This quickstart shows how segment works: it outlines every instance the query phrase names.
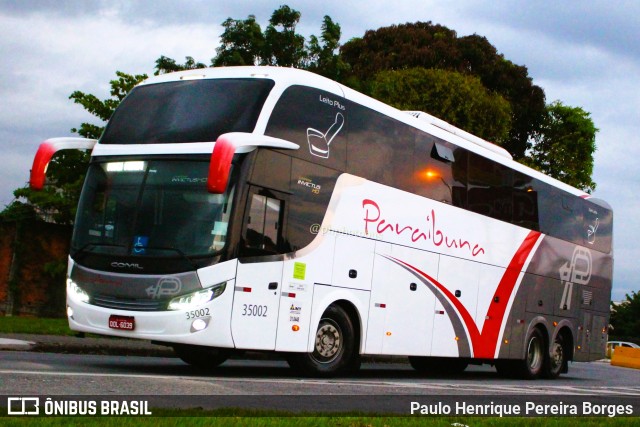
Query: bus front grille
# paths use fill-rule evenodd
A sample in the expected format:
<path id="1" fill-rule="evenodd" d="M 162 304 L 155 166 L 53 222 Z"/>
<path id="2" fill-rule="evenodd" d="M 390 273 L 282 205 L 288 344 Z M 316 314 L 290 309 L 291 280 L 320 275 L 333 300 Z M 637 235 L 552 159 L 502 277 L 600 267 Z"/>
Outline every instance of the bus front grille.
<path id="1" fill-rule="evenodd" d="M 102 307 L 121 310 L 140 311 L 162 311 L 167 309 L 167 301 L 161 301 L 134 299 L 128 299 L 102 295 L 94 295 L 91 299 L 91 304 Z"/>

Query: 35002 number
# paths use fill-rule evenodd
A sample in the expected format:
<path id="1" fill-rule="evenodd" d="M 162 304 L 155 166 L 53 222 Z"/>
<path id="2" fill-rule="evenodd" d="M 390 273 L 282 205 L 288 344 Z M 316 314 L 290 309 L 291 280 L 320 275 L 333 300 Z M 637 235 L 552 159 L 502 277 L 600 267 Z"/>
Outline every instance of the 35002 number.
<path id="1" fill-rule="evenodd" d="M 186 312 L 186 317 L 188 320 L 206 316 L 210 315 L 210 311 L 209 308 L 202 308 L 204 309 L 193 310 Z"/>
<path id="2" fill-rule="evenodd" d="M 265 305 L 244 304 L 243 309 L 242 316 L 262 317 L 267 317 L 267 313 L 268 307 Z"/>

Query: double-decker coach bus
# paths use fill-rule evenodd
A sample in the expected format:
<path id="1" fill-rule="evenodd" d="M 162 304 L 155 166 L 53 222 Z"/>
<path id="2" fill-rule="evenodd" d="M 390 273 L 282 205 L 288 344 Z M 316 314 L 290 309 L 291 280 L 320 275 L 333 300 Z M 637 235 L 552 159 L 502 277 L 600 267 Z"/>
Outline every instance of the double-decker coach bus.
<path id="1" fill-rule="evenodd" d="M 419 371 L 456 372 L 470 364 L 491 363 L 502 373 L 526 378 L 555 377 L 568 370 L 568 361 L 588 361 L 604 357 L 612 276 L 612 211 L 606 203 L 517 163 L 504 150 L 426 114 L 400 111 L 317 75 L 294 69 L 262 67 L 234 67 L 183 71 L 150 78 L 133 89 L 116 110 L 99 141 L 72 138 L 52 139 L 42 143 L 34 160 L 30 184 L 42 189 L 48 162 L 57 149 L 92 149 L 91 160 L 79 203 L 72 240 L 67 283 L 67 314 L 71 329 L 89 333 L 150 340 L 172 346 L 184 362 L 205 367 L 217 366 L 236 350 L 260 350 L 284 353 L 291 366 L 309 375 L 337 375 L 359 367 L 361 355 L 403 355 Z"/>

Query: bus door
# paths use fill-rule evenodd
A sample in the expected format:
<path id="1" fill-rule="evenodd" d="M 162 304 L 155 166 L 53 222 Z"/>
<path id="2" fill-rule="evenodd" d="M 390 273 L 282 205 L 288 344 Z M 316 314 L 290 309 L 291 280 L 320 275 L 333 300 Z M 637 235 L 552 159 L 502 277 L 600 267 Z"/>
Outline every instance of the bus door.
<path id="1" fill-rule="evenodd" d="M 234 343 L 237 348 L 273 350 L 275 346 L 283 268 L 283 262 L 277 254 L 282 253 L 284 220 L 284 195 L 274 191 L 257 187 L 251 187 L 243 224 L 240 259 L 236 278 L 231 326 Z"/>

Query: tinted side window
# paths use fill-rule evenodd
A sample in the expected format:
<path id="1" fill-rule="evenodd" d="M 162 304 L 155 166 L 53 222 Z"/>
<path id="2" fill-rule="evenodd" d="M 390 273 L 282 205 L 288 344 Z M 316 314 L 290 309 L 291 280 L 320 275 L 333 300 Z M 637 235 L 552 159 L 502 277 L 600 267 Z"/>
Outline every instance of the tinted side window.
<path id="1" fill-rule="evenodd" d="M 534 180 L 530 177 L 518 172 L 514 171 L 513 206 L 513 224 L 533 230 L 540 230 L 538 201 L 539 193 L 534 188 L 532 184 Z"/>
<path id="2" fill-rule="evenodd" d="M 588 247 L 592 247 L 596 250 L 607 253 L 611 252 L 612 240 L 612 230 L 613 214 L 610 210 L 588 200 L 582 200 L 583 206 L 583 219 L 584 217 L 583 232 L 584 244 Z"/>
<path id="3" fill-rule="evenodd" d="M 324 165 L 339 170 L 344 170 L 346 156 L 347 130 L 349 119 L 349 113 L 346 101 L 342 97 L 317 89 L 301 86 L 292 86 L 284 92 L 274 108 L 265 132 L 266 135 L 284 139 L 300 145 L 300 149 L 290 152 L 292 156 Z"/>
<path id="4" fill-rule="evenodd" d="M 394 180 L 394 173 L 393 166 L 395 162 L 394 155 L 396 146 L 402 139 L 396 121 L 370 109 L 355 104 L 350 116 L 348 149 L 347 156 L 347 172 L 380 183 L 393 186 Z"/>
<path id="5" fill-rule="evenodd" d="M 416 194 L 459 207 L 467 207 L 466 183 L 467 151 L 425 133 L 419 133 L 416 138 L 416 143 L 414 155 L 414 186 L 413 190 Z"/>
<path id="6" fill-rule="evenodd" d="M 583 244 L 582 229 L 583 219 L 582 204 L 582 200 L 550 185 L 537 180 L 532 180 L 532 190 L 538 194 L 539 210 L 540 231 L 546 234 L 568 241 L 580 244 Z"/>
<path id="7" fill-rule="evenodd" d="M 306 246 L 313 240 L 318 232 L 324 232 L 318 228 L 322 223 L 337 179 L 340 173 L 330 168 L 325 168 L 320 165 L 298 159 L 293 159 L 290 186 L 291 199 L 296 201 L 289 205 L 288 216 L 287 240 L 292 250 L 297 250 Z"/>
<path id="8" fill-rule="evenodd" d="M 468 172 L 468 205 L 470 210 L 497 219 L 510 222 L 512 220 L 513 206 L 513 201 L 512 197 L 513 189 L 513 177 L 511 169 L 489 159 L 479 156 L 474 153 L 469 153 Z"/>
<path id="9" fill-rule="evenodd" d="M 286 206 L 285 201 L 286 195 L 275 191 L 258 187 L 251 187 L 249 194 L 243 227 L 240 251 L 240 256 L 255 256 L 287 253 L 290 250 L 284 237 L 286 232 L 285 210 Z"/>
<path id="10" fill-rule="evenodd" d="M 251 183 L 263 187 L 285 192 L 289 192 L 289 184 L 291 172 L 291 165 L 292 159 L 289 155 L 272 150 L 263 148 L 258 151 L 253 171 L 251 177 Z"/>

